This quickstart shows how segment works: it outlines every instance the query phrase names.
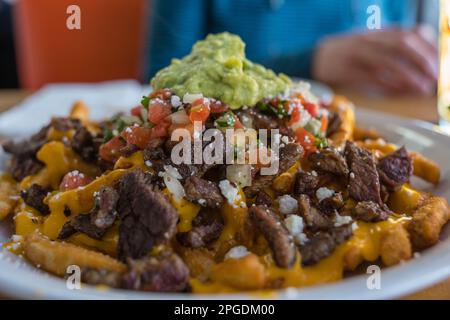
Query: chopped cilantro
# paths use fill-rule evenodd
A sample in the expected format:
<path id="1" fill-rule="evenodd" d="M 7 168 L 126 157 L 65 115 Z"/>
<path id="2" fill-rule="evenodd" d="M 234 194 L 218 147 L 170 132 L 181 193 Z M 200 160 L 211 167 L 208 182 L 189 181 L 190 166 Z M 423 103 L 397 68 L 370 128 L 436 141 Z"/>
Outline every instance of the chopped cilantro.
<path id="1" fill-rule="evenodd" d="M 146 108 L 148 108 L 149 104 L 149 102 L 150 98 L 147 96 L 143 96 L 141 100 L 141 104 Z"/>
<path id="2" fill-rule="evenodd" d="M 216 123 L 219 127 L 224 128 L 230 128 L 234 127 L 235 121 L 235 117 L 233 113 L 234 112 L 229 111 L 225 113 L 220 117 L 216 120 Z"/>

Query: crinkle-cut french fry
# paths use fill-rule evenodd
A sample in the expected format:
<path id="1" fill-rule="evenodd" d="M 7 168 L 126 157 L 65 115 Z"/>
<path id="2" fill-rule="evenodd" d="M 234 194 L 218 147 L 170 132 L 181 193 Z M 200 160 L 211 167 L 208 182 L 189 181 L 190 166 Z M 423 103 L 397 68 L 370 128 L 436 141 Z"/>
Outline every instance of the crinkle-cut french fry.
<path id="1" fill-rule="evenodd" d="M 393 228 L 388 229 L 383 235 L 380 242 L 380 254 L 382 262 L 387 266 L 396 265 L 402 261 L 410 259 L 412 255 L 412 246 L 409 237 L 409 235 L 403 224 L 398 224 Z"/>
<path id="2" fill-rule="evenodd" d="M 82 268 L 102 269 L 121 273 L 126 270 L 126 266 L 122 263 L 106 255 L 67 243 L 63 242 L 49 240 L 37 232 L 35 232 L 25 237 L 24 248 L 25 257 L 35 265 L 49 272 L 62 276 L 66 275 L 67 267 L 71 265 L 76 265 Z"/>
<path id="3" fill-rule="evenodd" d="M 86 122 L 90 119 L 89 118 L 90 111 L 86 104 L 82 101 L 76 101 L 73 105 L 70 112 L 70 117 L 78 119 L 82 122 Z"/>
<path id="4" fill-rule="evenodd" d="M 421 206 L 412 213 L 412 220 L 408 228 L 413 246 L 418 249 L 423 249 L 433 245 L 438 241 L 440 232 L 443 226 L 447 223 L 450 218 L 450 208 L 447 200 L 441 197 L 431 196 L 423 202 Z"/>
<path id="5" fill-rule="evenodd" d="M 0 221 L 4 219 L 12 212 L 14 207 L 16 204 L 19 197 L 18 194 L 17 184 L 12 177 L 8 174 L 2 174 L 0 177 Z"/>
<path id="6" fill-rule="evenodd" d="M 347 140 L 353 140 L 353 133 L 355 125 L 355 118 L 354 107 L 352 103 L 344 97 L 340 96 L 335 96 L 329 108 L 332 111 L 336 112 L 340 117 L 342 121 L 340 127 L 328 138 L 331 140 L 331 144 L 336 147 L 342 148 Z"/>
<path id="7" fill-rule="evenodd" d="M 432 160 L 427 158 L 421 154 L 416 152 L 408 152 L 413 161 L 414 175 L 426 181 L 434 184 L 438 184 L 440 180 L 440 168 L 438 164 Z M 397 150 L 398 146 L 391 143 L 387 143 L 381 139 L 375 140 L 369 140 L 358 142 L 358 145 L 364 148 L 374 151 L 379 151 L 386 155 Z"/>
<path id="8" fill-rule="evenodd" d="M 383 139 L 383 137 L 376 129 L 370 128 L 363 128 L 355 126 L 353 134 L 353 139 L 356 141 L 363 141 L 368 139 L 372 140 Z"/>
<path id="9" fill-rule="evenodd" d="M 410 152 L 410 156 L 413 158 L 414 175 L 419 177 L 426 181 L 434 184 L 438 184 L 440 180 L 440 174 L 441 176 L 440 168 L 438 164 L 432 160 L 427 158 L 421 154 L 414 152 Z"/>

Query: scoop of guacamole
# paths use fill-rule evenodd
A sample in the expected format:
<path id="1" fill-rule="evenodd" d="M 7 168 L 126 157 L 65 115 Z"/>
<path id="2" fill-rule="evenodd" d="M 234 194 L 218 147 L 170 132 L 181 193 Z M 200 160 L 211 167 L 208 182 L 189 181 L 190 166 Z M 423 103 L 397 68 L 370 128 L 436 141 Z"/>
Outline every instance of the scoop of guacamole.
<path id="1" fill-rule="evenodd" d="M 171 88 L 175 94 L 182 96 L 187 93 L 201 93 L 205 96 L 218 99 L 227 104 L 234 109 L 244 106 L 252 106 L 262 99 L 282 93 L 291 83 L 290 79 L 283 74 L 277 75 L 272 71 L 245 58 L 245 45 L 239 36 L 228 33 L 209 34 L 205 40 L 199 41 L 194 45 L 191 53 L 182 59 L 173 59 L 171 64 L 158 72 L 151 81 L 153 89 Z"/>

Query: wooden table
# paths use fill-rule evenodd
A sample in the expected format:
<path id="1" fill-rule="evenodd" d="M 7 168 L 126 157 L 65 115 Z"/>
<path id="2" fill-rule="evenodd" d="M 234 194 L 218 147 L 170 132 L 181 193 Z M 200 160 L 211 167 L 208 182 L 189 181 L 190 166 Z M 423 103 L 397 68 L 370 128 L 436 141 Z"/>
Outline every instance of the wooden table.
<path id="1" fill-rule="evenodd" d="M 340 94 L 347 96 L 351 100 L 358 106 L 362 106 L 366 108 L 394 114 L 401 116 L 425 120 L 436 123 L 438 119 L 436 104 L 436 98 L 400 97 L 391 97 L 371 96 L 367 94 L 356 93 L 350 89 L 340 88 L 335 90 Z M 450 299 L 450 278 L 436 285 L 403 298 L 405 299 Z M 8 109 L 23 100 L 30 92 L 19 90 L 0 90 L 0 112 L 4 111 Z"/>

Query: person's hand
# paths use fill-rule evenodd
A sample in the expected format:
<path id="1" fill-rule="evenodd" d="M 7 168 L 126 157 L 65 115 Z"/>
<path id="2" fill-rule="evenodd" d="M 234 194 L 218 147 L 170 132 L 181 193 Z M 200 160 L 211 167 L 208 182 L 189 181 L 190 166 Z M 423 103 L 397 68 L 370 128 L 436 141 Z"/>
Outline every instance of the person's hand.
<path id="1" fill-rule="evenodd" d="M 390 93 L 413 93 L 423 95 L 429 95 L 435 92 L 438 73 L 438 50 L 437 41 L 432 29 L 427 27 L 419 27 L 413 30 L 394 29 L 371 32 L 363 34 L 353 34 L 326 38 L 317 46 L 313 61 L 312 71 L 314 79 L 335 85 L 345 85 L 369 87 L 381 90 Z"/>

